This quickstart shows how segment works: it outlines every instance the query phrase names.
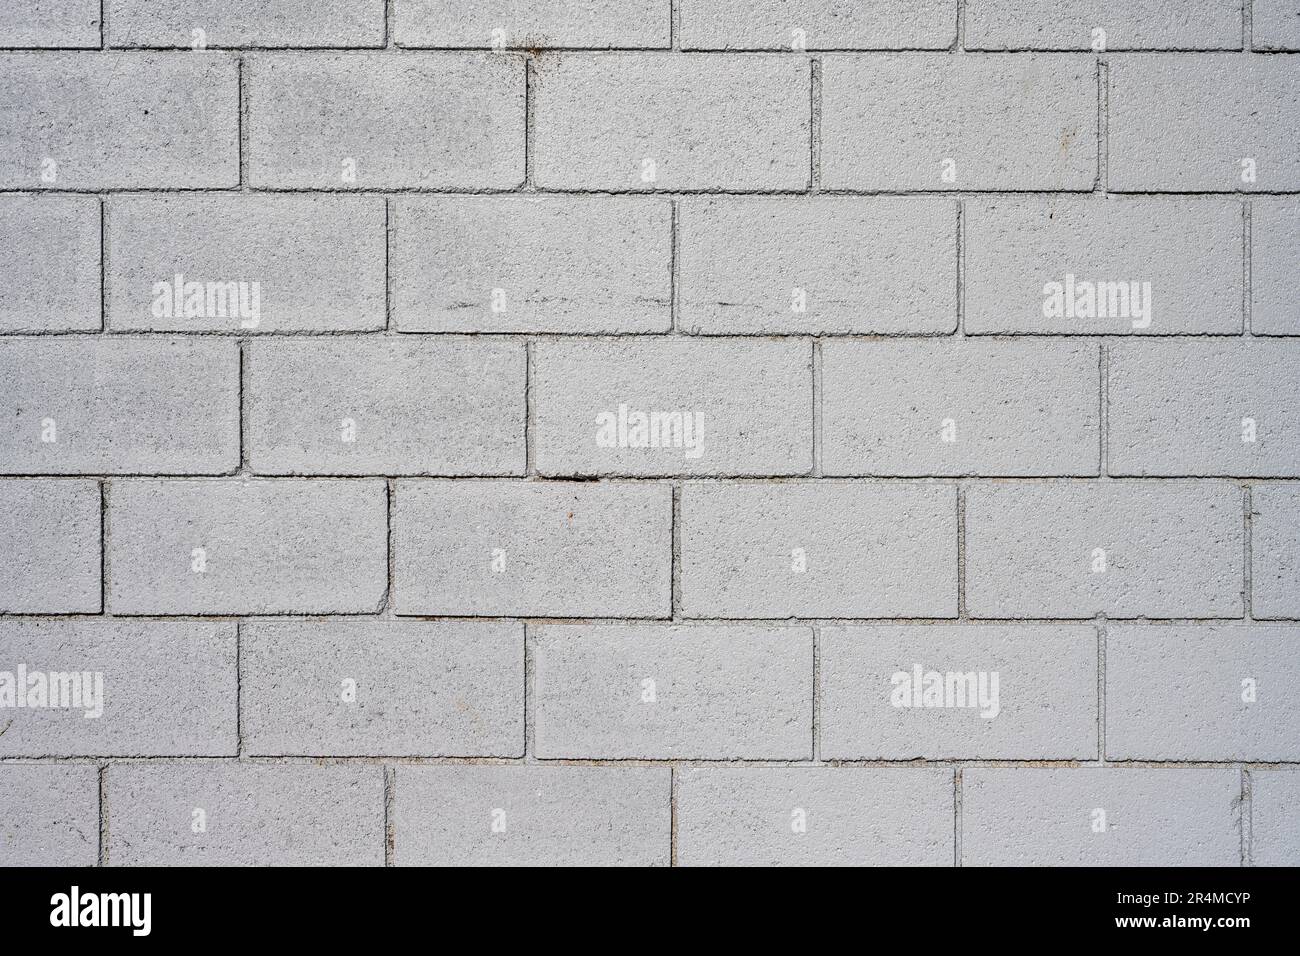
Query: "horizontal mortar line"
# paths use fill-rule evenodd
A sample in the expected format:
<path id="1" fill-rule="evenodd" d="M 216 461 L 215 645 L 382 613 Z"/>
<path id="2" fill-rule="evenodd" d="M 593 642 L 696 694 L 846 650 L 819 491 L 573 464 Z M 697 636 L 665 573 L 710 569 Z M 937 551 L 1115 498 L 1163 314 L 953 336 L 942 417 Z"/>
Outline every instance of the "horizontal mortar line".
<path id="1" fill-rule="evenodd" d="M 442 757 L 396 754 L 339 755 L 333 754 L 250 754 L 238 755 L 80 755 L 0 756 L 0 765 L 55 764 L 83 765 L 104 761 L 119 763 L 221 763 L 235 766 L 254 765 L 320 766 L 323 760 L 329 765 L 468 766 L 538 767 L 645 767 L 778 769 L 785 768 L 826 769 L 1021 769 L 1244 769 L 1248 770 L 1291 769 L 1300 766 L 1300 761 L 1216 760 L 1147 760 L 1101 761 L 1095 758 L 1083 759 L 1029 757 L 1019 758 L 968 758 L 840 759 L 816 761 L 805 758 L 723 758 L 570 757 L 542 757 L 534 764 L 521 757 Z"/>
<path id="2" fill-rule="evenodd" d="M 0 612 L 0 621 L 12 623 L 98 622 L 161 623 L 324 623 L 335 622 L 406 623 L 483 623 L 526 624 L 532 627 L 630 625 L 705 627 L 709 626 L 810 628 L 814 626 L 949 626 L 958 625 L 1046 627 L 1050 626 L 1099 627 L 1097 617 L 971 617 L 964 619 L 953 617 L 756 617 L 742 618 L 710 617 L 686 617 L 676 621 L 671 617 L 611 617 L 607 616 L 553 617 L 522 614 L 510 615 L 434 614 L 417 612 L 401 613 L 389 618 L 375 611 L 358 612 L 264 611 L 246 613 L 153 612 L 123 613 L 110 611 L 74 613 Z M 1253 627 L 1291 627 L 1300 623 L 1300 618 L 1191 617 L 1157 618 L 1143 616 L 1126 618 L 1108 617 L 1106 622 L 1129 626 L 1172 627 L 1192 626 Z"/>
<path id="3" fill-rule="evenodd" d="M 1296 55 L 1298 50 L 1256 47 L 1246 49 L 1242 43 L 1205 46 L 1137 46 L 1094 51 L 1090 47 L 1066 46 L 1025 47 L 970 47 L 958 51 L 950 44 L 890 46 L 810 46 L 796 51 L 788 45 L 740 47 L 714 46 L 686 47 L 675 50 L 668 45 L 655 43 L 547 45 L 529 46 L 511 42 L 503 46 L 399 42 L 387 47 L 382 42 L 334 43 L 319 45 L 291 44 L 224 44 L 210 41 L 201 49 L 193 49 L 191 42 L 179 41 L 167 43 L 107 43 L 103 46 L 0 46 L 0 53 L 77 53 L 107 55 L 128 52 L 151 52 L 181 55 L 212 53 L 225 54 L 250 53 L 321 53 L 374 54 L 395 57 L 405 54 L 439 53 L 488 54 L 506 57 L 545 57 L 550 54 L 577 53 L 599 56 L 616 56 L 629 53 L 662 56 L 700 55 L 750 57 L 783 54 L 793 58 L 833 53 L 861 58 L 897 55 L 948 55 L 956 59 L 969 55 L 1024 58 L 1044 54 L 1060 54 L 1098 59 L 1160 56 L 1172 54 L 1255 54 L 1274 57 Z"/>
<path id="4" fill-rule="evenodd" d="M 648 198 L 698 197 L 801 198 L 810 202 L 826 197 L 966 198 L 971 199 L 1006 197 L 1091 197 L 1091 201 L 1171 197 L 1217 199 L 1264 197 L 1295 197 L 1300 194 L 1300 186 L 1291 190 L 1115 190 L 1098 194 L 1091 186 L 1066 189 L 994 189 L 972 190 L 944 189 L 865 189 L 824 187 L 814 194 L 806 187 L 775 189 L 759 187 L 740 189 L 704 187 L 685 189 L 634 189 L 526 187 L 521 184 L 509 187 L 399 187 L 366 189 L 334 186 L 304 187 L 254 185 L 250 192 L 237 185 L 227 187 L 197 186 L 147 187 L 133 186 L 64 187 L 54 189 L 0 186 L 0 196 L 58 196 L 99 195 L 110 197 L 222 196 L 227 197 L 287 196 L 432 197 L 510 197 L 533 198 L 566 197 Z"/>
<path id="5" fill-rule="evenodd" d="M 518 485 L 535 484 L 574 484 L 631 483 L 651 485 L 680 481 L 696 484 L 746 486 L 763 485 L 948 485 L 960 483 L 1036 485 L 1101 483 L 1156 487 L 1187 482 L 1234 483 L 1243 487 L 1259 483 L 1286 484 L 1300 481 L 1298 476 L 1246 476 L 1212 475 L 1147 476 L 1118 474 L 1009 476 L 1003 475 L 934 475 L 912 476 L 876 475 L 830 475 L 814 476 L 806 473 L 781 475 L 609 474 L 597 476 L 559 473 L 528 475 L 519 474 L 353 473 L 247 473 L 227 472 L 175 474 L 161 473 L 24 472 L 20 473 L 0 473 L 0 480 L 63 480 L 143 482 L 151 480 L 194 483 L 239 480 L 252 480 L 290 482 L 323 481 L 338 482 L 359 481 L 494 482 Z"/>
<path id="6" fill-rule="evenodd" d="M 1011 332 L 1005 331 L 923 332 L 721 331 L 500 331 L 389 329 L 323 330 L 280 330 L 255 333 L 206 329 L 88 329 L 0 330 L 0 344 L 6 339 L 34 340 L 48 338 L 197 338 L 236 339 L 253 343 L 260 341 L 354 338 L 429 340 L 483 339 L 506 342 L 533 339 L 564 341 L 624 341 L 632 338 L 653 341 L 685 339 L 718 342 L 734 339 L 749 342 L 767 340 L 794 341 L 818 339 L 853 342 L 953 341 L 967 339 L 991 343 L 1037 341 L 1043 344 L 1074 342 L 1112 344 L 1127 340 L 1174 343 L 1207 340 L 1227 342 L 1241 338 L 1282 343 L 1298 339 L 1297 333 L 1177 332 L 1153 335 L 1095 332 Z"/>

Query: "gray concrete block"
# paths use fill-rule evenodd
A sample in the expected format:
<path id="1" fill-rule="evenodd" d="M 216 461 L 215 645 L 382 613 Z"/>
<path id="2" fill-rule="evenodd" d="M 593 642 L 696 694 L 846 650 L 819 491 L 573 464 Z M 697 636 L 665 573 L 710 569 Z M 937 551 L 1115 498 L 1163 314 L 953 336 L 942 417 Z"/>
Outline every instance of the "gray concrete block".
<path id="1" fill-rule="evenodd" d="M 397 483 L 393 511 L 395 608 L 400 615 L 568 617 L 667 617 L 671 610 L 671 488 L 666 484 L 403 480 Z"/>
<path id="2" fill-rule="evenodd" d="M 868 4 L 847 4 L 830 0 L 679 0 L 681 48 L 723 50 L 742 49 L 797 50 L 868 49 L 947 49 L 956 39 L 956 13 L 947 0 L 885 0 Z"/>
<path id="3" fill-rule="evenodd" d="M 381 480 L 239 480 L 176 481 L 143 479 L 113 482 L 108 492 L 108 608 L 115 614 L 375 613 L 379 608 L 387 589 L 386 488 Z"/>
<path id="4" fill-rule="evenodd" d="M 7 764 L 0 766 L 0 867 L 95 866 L 99 848 L 99 802 L 98 767 L 87 765 Z"/>
<path id="5" fill-rule="evenodd" d="M 569 48 L 668 48 L 671 24 L 670 0 L 585 0 L 577 5 L 567 0 L 393 0 L 397 45 L 411 47 L 540 49 Z"/>
<path id="6" fill-rule="evenodd" d="M 1251 863 L 1258 866 L 1295 866 L 1300 859 L 1300 784 L 1300 771 L 1292 769 L 1251 769 L 1249 773 L 1251 796 Z"/>
<path id="7" fill-rule="evenodd" d="M 107 863 L 116 866 L 379 866 L 384 862 L 384 786 L 381 766 L 264 765 L 228 762 L 114 764 L 105 772 L 109 821 Z"/>
<path id="8" fill-rule="evenodd" d="M 101 326 L 100 259 L 100 204 L 94 197 L 11 197 L 0 198 L 0 269 L 7 278 L 0 290 L 0 332 L 29 332 L 99 330 Z"/>
<path id="9" fill-rule="evenodd" d="M 1089 335 L 1238 334 L 1242 331 L 1242 211 L 1237 201 L 1197 198 L 1148 198 L 1114 199 L 1037 197 L 1029 199 L 968 200 L 964 205 L 965 244 L 965 330 L 969 333 L 1028 333 Z"/>
<path id="10" fill-rule="evenodd" d="M 725 341 L 678 338 L 541 341 L 534 346 L 531 384 L 534 412 L 532 433 L 538 472 L 549 475 L 785 475 L 809 473 L 812 465 L 812 351 L 807 342 L 784 340 Z"/>
<path id="11" fill-rule="evenodd" d="M 1300 680 L 1300 661 L 1295 654 L 1300 628 L 1274 625 L 1180 626 L 1110 626 L 1106 636 L 1106 757 L 1117 760 L 1300 761 L 1300 714 L 1294 706 L 1294 688 Z"/>
<path id="12" fill-rule="evenodd" d="M 0 573 L 0 613 L 97 613 L 101 610 L 100 491 L 95 481 L 0 480 Z"/>
<path id="13" fill-rule="evenodd" d="M 524 179 L 525 103 L 524 62 L 519 56 L 409 53 L 398 58 L 379 53 L 341 52 L 305 56 L 269 53 L 249 55 L 244 67 L 249 99 L 249 170 L 252 183 L 259 188 L 374 189 L 417 188 L 510 189 Z"/>
<path id="14" fill-rule="evenodd" d="M 249 466 L 259 474 L 331 474 L 364 475 L 452 474 L 523 475 L 525 468 L 525 349 L 522 343 L 472 340 L 422 340 L 344 336 L 290 342 L 263 340 L 249 344 L 245 358 Z"/>
<path id="15" fill-rule="evenodd" d="M 252 5 L 242 0 L 170 0 L 165 5 L 145 0 L 105 0 L 108 46 L 203 47 L 379 47 L 385 43 L 385 0 L 260 0 Z"/>
<path id="16" fill-rule="evenodd" d="M 1251 298 L 1250 329 L 1257 335 L 1300 335 L 1300 302 L 1294 292 L 1294 277 L 1300 273 L 1300 201 L 1258 198 L 1251 202 Z M 1296 18 L 1298 36 L 1300 36 L 1300 9 Z"/>
<path id="17" fill-rule="evenodd" d="M 534 177 L 539 186 L 555 189 L 630 191 L 661 190 L 803 190 L 810 183 L 811 72 L 807 60 L 777 56 L 715 56 L 652 54 L 565 54 L 535 62 L 532 88 L 535 123 L 533 130 Z"/>
<path id="18" fill-rule="evenodd" d="M 0 189 L 217 188 L 236 186 L 239 181 L 239 103 L 237 62 L 231 56 L 215 53 L 202 55 L 141 53 L 89 54 L 14 53 L 0 56 L 0 85 L 6 92 L 0 104 Z"/>
<path id="19" fill-rule="evenodd" d="M 671 326 L 672 213 L 669 201 L 657 199 L 609 198 L 440 197 L 398 199 L 394 205 L 394 243 L 392 254 L 394 324 L 403 332 L 553 332 L 557 333 L 666 332 Z"/>
<path id="20" fill-rule="evenodd" d="M 1100 467 L 1100 367 L 1097 347 L 1090 343 L 991 342 L 976 340 L 866 341 L 831 340 L 822 344 L 822 469 L 827 475 L 889 475 L 922 477 L 932 475 L 1097 475 Z"/>
<path id="21" fill-rule="evenodd" d="M 519 622 L 461 622 L 296 621 L 245 623 L 241 630 L 241 724 L 246 752 L 253 755 L 520 757 L 524 750 L 524 632 Z"/>
<path id="22" fill-rule="evenodd" d="M 1300 3 L 1295 0 L 1252 0 L 1252 48 L 1256 50 L 1300 50 Z"/>
<path id="23" fill-rule="evenodd" d="M 949 485 L 825 482 L 783 484 L 685 483 L 680 496 L 681 608 L 685 616 L 709 618 L 826 617 L 946 617 L 957 613 L 957 506 L 955 489 Z"/>
<path id="24" fill-rule="evenodd" d="M 0 435 L 0 474 L 212 474 L 232 471 L 239 463 L 239 413 L 238 352 L 235 342 L 161 337 L 70 336 L 53 338 L 0 338 L 0 416 L 13 424 Z"/>
<path id="25" fill-rule="evenodd" d="M 956 57 L 934 54 L 828 55 L 822 65 L 821 183 L 824 188 L 876 190 L 997 190 L 1020 189 L 1091 190 L 1096 176 L 1097 88 L 1095 57 L 1052 53 L 1019 57 Z"/>
<path id="26" fill-rule="evenodd" d="M 678 626 L 641 624 L 545 626 L 531 635 L 537 757 L 546 758 L 639 759 L 809 759 L 812 754 L 812 631 L 807 628 L 776 626 Z"/>
<path id="27" fill-rule="evenodd" d="M 1108 134 L 1108 185 L 1113 191 L 1212 192 L 1292 191 L 1300 188 L 1300 140 L 1294 135 L 1300 120 L 1300 73 L 1286 56 L 1243 57 L 1224 54 L 1161 54 L 1150 56 L 1117 56 L 1109 59 Z"/>
<path id="28" fill-rule="evenodd" d="M 1257 618 L 1300 618 L 1300 486 L 1285 484 L 1254 484 L 1251 488 L 1252 615 Z"/>
<path id="29" fill-rule="evenodd" d="M 708 333 L 951 333 L 956 327 L 956 207 L 949 200 L 835 197 L 781 198 L 683 200 L 679 207 L 679 277 L 680 325 L 689 331 Z"/>
<path id="30" fill-rule="evenodd" d="M 18 668 L 26 674 L 26 706 L 0 709 L 0 755 L 21 757 L 206 756 L 234 755 L 237 747 L 237 714 L 236 635 L 233 623 L 139 621 L 84 619 L 59 621 L 0 621 L 0 663 L 10 679 L 0 678 L 0 699 L 5 699 L 4 685 L 9 683 L 16 701 L 24 689 Z"/>
<path id="31" fill-rule="evenodd" d="M 667 768 L 554 766 L 399 766 L 395 782 L 395 864 L 416 866 L 667 866 L 671 842 L 670 772 Z"/>
<path id="32" fill-rule="evenodd" d="M 385 328 L 385 209 L 379 198 L 239 195 L 213 196 L 122 197 L 110 200 L 106 216 L 108 240 L 106 309 L 110 328 L 117 330 L 213 331 L 246 334 L 307 331 L 328 332 Z"/>
<path id="33" fill-rule="evenodd" d="M 1300 475 L 1300 342 L 1226 339 L 1114 345 L 1109 352 L 1108 466 L 1110 474 L 1149 476 L 1231 476 L 1290 477 Z"/>
<path id="34" fill-rule="evenodd" d="M 1097 52 L 1120 50 L 1240 50 L 1242 41 L 1242 0 L 1089 0 L 969 0 L 965 12 L 965 47 L 969 50 L 1090 50 Z"/>
<path id="35" fill-rule="evenodd" d="M 1243 509 L 1240 489 L 1227 482 L 1050 481 L 1015 484 L 976 483 L 967 490 L 965 525 L 966 599 L 970 615 L 981 618 L 1089 618 L 1101 613 L 1114 617 L 1188 618 L 1193 617 L 1239 617 L 1242 612 Z"/>
<path id="36" fill-rule="evenodd" d="M 100 46 L 101 0 L 8 0 L 0 12 L 0 48 L 96 48 Z"/>
<path id="37" fill-rule="evenodd" d="M 1095 760 L 1098 756 L 1097 691 L 1098 647 L 1096 630 L 1086 626 L 920 625 L 822 628 L 820 632 L 820 755 L 826 760 L 1003 759 L 1028 760 Z"/>
<path id="38" fill-rule="evenodd" d="M 1143 769 L 1086 767 L 1059 769 L 1027 768 L 967 768 L 962 771 L 962 861 L 964 866 L 1235 866 L 1240 864 L 1240 771 L 1233 769 Z"/>
<path id="39" fill-rule="evenodd" d="M 946 769 L 768 767 L 760 768 L 690 768 L 678 772 L 677 859 L 681 866 L 951 866 L 953 862 L 953 773 Z"/>

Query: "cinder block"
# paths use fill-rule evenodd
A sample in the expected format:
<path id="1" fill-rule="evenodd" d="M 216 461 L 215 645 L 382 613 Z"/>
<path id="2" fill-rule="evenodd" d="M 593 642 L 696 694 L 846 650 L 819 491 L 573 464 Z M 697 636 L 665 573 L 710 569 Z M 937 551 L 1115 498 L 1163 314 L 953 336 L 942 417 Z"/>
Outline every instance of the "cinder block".
<path id="1" fill-rule="evenodd" d="M 100 0 L 7 0 L 0 12 L 0 48 L 98 48 L 100 44 Z"/>
<path id="2" fill-rule="evenodd" d="M 953 773 L 945 768 L 695 768 L 678 771 L 677 857 L 682 866 L 952 866 L 954 858 Z"/>
<path id="3" fill-rule="evenodd" d="M 533 436 L 538 472 L 549 475 L 787 475 L 808 473 L 812 465 L 812 351 L 807 342 L 788 340 L 724 341 L 678 338 L 540 341 L 534 346 L 531 385 L 534 405 Z"/>
<path id="4" fill-rule="evenodd" d="M 1231 476 L 1288 477 L 1300 475 L 1300 341 L 1187 341 L 1114 345 L 1109 352 L 1108 462 L 1110 474 L 1150 476 Z"/>
<path id="5" fill-rule="evenodd" d="M 260 0 L 252 5 L 242 0 L 171 0 L 164 4 L 143 0 L 105 0 L 108 46 L 191 47 L 199 44 L 205 47 L 380 47 L 385 39 L 385 0 Z"/>
<path id="6" fill-rule="evenodd" d="M 1271 625 L 1210 626 L 1111 626 L 1106 634 L 1106 757 L 1117 760 L 1300 761 L 1300 713 L 1294 706 L 1294 688 L 1300 680 L 1300 661 L 1295 653 L 1300 628 Z"/>
<path id="7" fill-rule="evenodd" d="M 376 53 L 342 52 L 307 55 L 269 53 L 250 55 L 244 64 L 249 100 L 249 168 L 252 184 L 260 188 L 371 189 L 510 189 L 523 182 L 525 154 L 525 95 L 524 60 L 517 56 L 416 52 L 397 57 Z"/>
<path id="8" fill-rule="evenodd" d="M 569 617 L 667 617 L 671 610 L 671 488 L 666 484 L 405 480 L 397 482 L 393 513 L 395 607 L 400 615 Z"/>
<path id="9" fill-rule="evenodd" d="M 342 336 L 290 342 L 263 340 L 249 344 L 245 359 L 250 467 L 259 474 L 448 474 L 523 475 L 525 468 L 525 348 L 521 342 L 422 340 Z"/>
<path id="10" fill-rule="evenodd" d="M 667 866 L 671 841 L 670 772 L 667 768 L 554 766 L 399 766 L 395 782 L 395 864 L 416 866 Z"/>
<path id="11" fill-rule="evenodd" d="M 520 757 L 524 749 L 524 632 L 520 623 L 466 622 L 293 621 L 244 623 L 241 630 L 241 719 L 245 750 L 252 755 Z"/>
<path id="12" fill-rule="evenodd" d="M 1251 202 L 1251 303 L 1250 328 L 1257 335 L 1300 335 L 1300 302 L 1294 292 L 1294 278 L 1300 271 L 1300 201 L 1258 198 Z M 1296 16 L 1297 31 L 1300 35 L 1300 8 Z"/>
<path id="13" fill-rule="evenodd" d="M 1098 756 L 1097 691 L 1098 644 L 1095 629 L 1084 626 L 919 625 L 823 628 L 820 633 L 820 750 L 821 758 L 895 760 L 938 759 L 1095 760 Z"/>
<path id="14" fill-rule="evenodd" d="M 94 866 L 99 858 L 99 801 L 98 768 L 88 765 L 6 764 L 0 767 L 0 867 Z"/>
<path id="15" fill-rule="evenodd" d="M 679 206 L 680 256 L 678 287 L 681 326 L 696 333 L 951 333 L 956 327 L 956 207 L 950 200 L 835 197 L 800 198 L 785 197 L 683 200 Z"/>
<path id="16" fill-rule="evenodd" d="M 1300 3 L 1295 0 L 1252 0 L 1252 50 L 1300 50 Z"/>
<path id="17" fill-rule="evenodd" d="M 556 48 L 666 48 L 670 42 L 671 8 L 669 0 L 587 0 L 576 4 L 568 0 L 393 0 L 397 44 L 406 47 L 529 49 L 543 51 Z"/>
<path id="18" fill-rule="evenodd" d="M 1108 134 L 1108 188 L 1115 191 L 1208 192 L 1294 191 L 1300 188 L 1300 141 L 1294 133 L 1300 124 L 1300 70 L 1285 56 L 1246 57 L 1222 54 L 1160 54 L 1151 56 L 1115 57 L 1109 59 Z"/>
<path id="19" fill-rule="evenodd" d="M 664 190 L 803 190 L 809 185 L 811 166 L 811 71 L 806 58 L 777 56 L 631 54 L 568 54 L 536 61 L 533 76 L 533 132 L 534 178 L 539 186 L 555 189 L 627 191 Z"/>
<path id="20" fill-rule="evenodd" d="M 688 617 L 718 618 L 835 617 L 949 617 L 957 614 L 957 501 L 953 486 L 821 481 L 789 484 L 685 483 L 680 496 L 681 610 Z"/>
<path id="21" fill-rule="evenodd" d="M 245 334 L 306 331 L 331 332 L 385 328 L 385 211 L 382 199 L 341 196 L 320 197 L 239 195 L 215 196 L 121 197 L 110 200 L 106 216 L 108 239 L 106 310 L 110 327 L 116 330 L 213 331 Z"/>
<path id="22" fill-rule="evenodd" d="M 394 324 L 403 332 L 553 332 L 557 333 L 664 332 L 671 328 L 671 207 L 665 199 L 600 198 L 439 197 L 395 200 L 392 260 Z"/>
<path id="23" fill-rule="evenodd" d="M 0 289 L 0 332 L 29 332 L 97 330 L 101 328 L 100 257 L 100 213 L 98 200 L 92 197 L 29 197 L 11 196 L 0 199 L 0 270 L 6 277 Z"/>
<path id="24" fill-rule="evenodd" d="M 719 50 L 748 49 L 789 50 L 880 49 L 947 49 L 956 38 L 956 15 L 949 0 L 884 0 L 867 4 L 847 4 L 829 0 L 679 0 L 681 48 Z"/>
<path id="25" fill-rule="evenodd" d="M 967 489 L 965 523 L 966 597 L 970 615 L 980 618 L 1087 618 L 1103 613 L 1111 617 L 1193 618 L 1239 617 L 1242 613 L 1244 519 L 1241 491 L 1231 483 L 1208 481 L 1112 482 L 1052 481 L 1012 484 L 978 483 Z"/>
<path id="26" fill-rule="evenodd" d="M 963 866 L 1239 866 L 1241 772 L 1234 769 L 1140 769 L 1083 767 L 1060 769 L 1026 768 L 967 768 L 962 771 L 961 829 Z"/>
<path id="27" fill-rule="evenodd" d="M 0 102 L 0 189 L 95 190 L 113 188 L 225 188 L 239 184 L 239 100 L 237 63 L 233 57 L 215 52 L 207 55 L 139 53 L 17 53 L 0 55 L 0 83 L 6 94 Z"/>
<path id="28" fill-rule="evenodd" d="M 636 759 L 809 759 L 812 755 L 812 630 L 780 626 L 679 626 L 675 625 L 548 625 L 531 635 L 535 713 L 536 756 L 543 758 Z"/>
<path id="29" fill-rule="evenodd" d="M 1046 343 L 944 339 L 917 341 L 828 341 L 822 344 L 822 467 L 827 475 L 889 475 L 922 477 L 932 475 L 1097 475 L 1100 461 L 1100 366 L 1097 346 L 1086 342 Z"/>
<path id="30" fill-rule="evenodd" d="M 142 480 L 113 482 L 108 493 L 108 606 L 115 614 L 165 614 L 374 613 L 379 609 L 387 588 L 386 488 L 381 480 L 239 480 L 176 481 Z"/>
<path id="31" fill-rule="evenodd" d="M 0 556 L 0 613 L 97 613 L 101 610 L 100 493 L 96 481 L 0 480 Z"/>
<path id="32" fill-rule="evenodd" d="M 964 329 L 969 333 L 1028 333 L 1093 335 L 1238 334 L 1242 331 L 1242 212 L 1239 202 L 1219 199 L 1145 198 L 1053 198 L 969 200 L 964 203 L 965 297 Z"/>
<path id="33" fill-rule="evenodd" d="M 874 190 L 1091 190 L 1096 177 L 1097 65 L 1094 56 L 1049 54 L 1013 57 L 951 56 L 945 53 L 827 56 L 822 64 L 821 183 L 824 188 Z"/>
<path id="34" fill-rule="evenodd" d="M 1258 866 L 1295 866 L 1300 859 L 1300 798 L 1300 771 L 1281 769 L 1251 769 L 1249 773 L 1251 796 L 1251 863 Z"/>
<path id="35" fill-rule="evenodd" d="M 0 699 L 5 699 L 4 685 L 9 683 L 17 701 L 25 689 L 26 706 L 0 709 L 0 756 L 33 757 L 223 756 L 237 753 L 237 718 L 236 631 L 232 622 L 170 622 L 85 619 L 55 621 L 0 621 L 0 660 L 9 680 L 0 675 Z"/>
<path id="36" fill-rule="evenodd" d="M 1300 486 L 1287 484 L 1254 484 L 1251 488 L 1252 615 L 1257 618 L 1300 618 Z"/>
<path id="37" fill-rule="evenodd" d="M 1242 0 L 1086 0 L 968 0 L 965 10 L 965 48 L 969 50 L 1091 50 L 1099 52 L 1118 50 L 1241 50 L 1242 40 Z"/>
<path id="38" fill-rule="evenodd" d="M 382 866 L 385 846 L 383 768 L 376 766 L 265 765 L 229 762 L 112 764 L 105 773 L 109 816 L 107 862 L 114 866 Z"/>
<path id="39" fill-rule="evenodd" d="M 53 338 L 0 338 L 0 415 L 11 424 L 0 435 L 0 474 L 214 474 L 232 471 L 239 463 L 239 420 L 238 349 L 233 341 L 149 337 L 62 336 Z"/>

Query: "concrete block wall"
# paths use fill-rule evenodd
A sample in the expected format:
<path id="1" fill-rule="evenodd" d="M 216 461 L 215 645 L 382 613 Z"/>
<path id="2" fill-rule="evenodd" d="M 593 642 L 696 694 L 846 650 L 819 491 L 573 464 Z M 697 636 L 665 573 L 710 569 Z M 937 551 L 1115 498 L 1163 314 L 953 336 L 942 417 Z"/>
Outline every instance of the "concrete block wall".
<path id="1" fill-rule="evenodd" d="M 1300 863 L 1300 6 L 1291 0 L 207 0 L 6 0 L 0 27 L 0 865 L 1135 864 L 1242 866 Z"/>

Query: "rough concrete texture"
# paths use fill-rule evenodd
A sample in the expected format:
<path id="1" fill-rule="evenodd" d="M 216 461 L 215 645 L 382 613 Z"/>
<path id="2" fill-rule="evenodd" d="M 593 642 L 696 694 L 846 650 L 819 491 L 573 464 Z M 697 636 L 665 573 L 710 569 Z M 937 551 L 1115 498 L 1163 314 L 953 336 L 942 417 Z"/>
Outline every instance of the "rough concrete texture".
<path id="1" fill-rule="evenodd" d="M 835 760 L 990 759 L 1095 759 L 1097 755 L 1097 634 L 1093 627 L 1076 625 L 1044 626 L 964 625 L 829 627 L 820 630 L 820 740 L 822 757 Z M 927 701 L 915 682 L 919 672 L 923 687 L 927 674 L 942 676 L 946 696 Z M 953 695 L 947 695 L 949 675 L 953 675 Z"/>
<path id="2" fill-rule="evenodd" d="M 399 766 L 394 780 L 394 864 L 405 866 L 661 866 L 669 863 L 672 794 L 670 771 L 661 767 L 504 766 Z"/>
<path id="3" fill-rule="evenodd" d="M 373 765 L 273 765 L 226 762 L 145 763 L 111 765 L 105 777 L 106 864 L 122 866 L 256 866 L 274 862 L 287 866 L 358 866 L 383 864 L 385 839 L 383 771 Z"/>
<path id="4" fill-rule="evenodd" d="M 681 774 L 678 796 L 678 863 L 683 866 L 866 865 L 917 866 L 951 866 L 954 836 L 951 821 L 953 782 L 951 771 L 938 769 L 822 768 L 690 769 Z"/>
<path id="5" fill-rule="evenodd" d="M 524 678 L 524 636 L 522 624 L 507 622 L 411 622 L 342 621 L 316 622 L 250 623 L 241 628 L 241 690 L 249 704 L 242 710 L 242 734 L 247 753 L 258 755 L 520 757 L 524 749 L 524 713 L 520 693 Z"/>
<path id="6" fill-rule="evenodd" d="M 1065 769 L 976 767 L 962 771 L 962 866 L 1234 866 L 1240 863 L 1241 772 L 1230 769 L 1193 769 L 1084 767 Z"/>
<path id="7" fill-rule="evenodd" d="M 1300 0 L 0 0 L 0 864 L 721 865 L 1300 864 L 1300 296 Z"/>

